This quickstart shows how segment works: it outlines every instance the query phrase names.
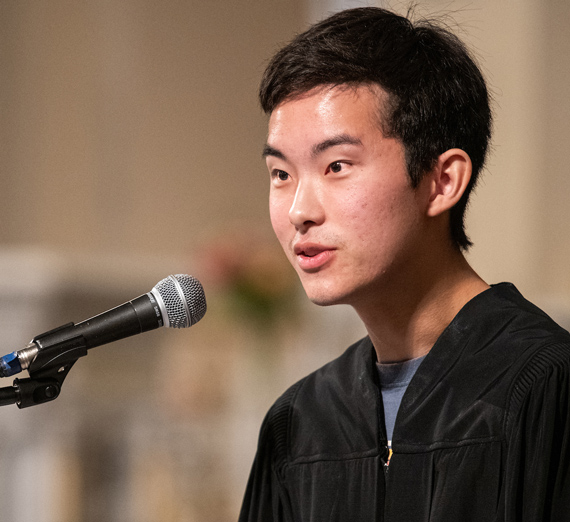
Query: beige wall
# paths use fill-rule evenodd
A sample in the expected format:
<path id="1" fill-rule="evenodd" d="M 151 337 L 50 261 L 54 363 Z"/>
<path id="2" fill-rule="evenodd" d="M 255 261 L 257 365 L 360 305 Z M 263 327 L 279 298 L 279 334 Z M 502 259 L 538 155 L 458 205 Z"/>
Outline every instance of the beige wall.
<path id="1" fill-rule="evenodd" d="M 257 106 L 256 89 L 264 62 L 279 43 L 300 28 L 300 13 L 295 2 L 240 1 L 227 2 L 123 0 L 83 1 L 4 0 L 0 2 L 2 189 L 0 242 L 13 245 L 39 244 L 54 249 L 101 253 L 116 250 L 137 253 L 158 249 L 176 254 L 187 250 L 206 232 L 240 220 L 265 225 L 266 176 L 260 158 L 266 122 Z"/>

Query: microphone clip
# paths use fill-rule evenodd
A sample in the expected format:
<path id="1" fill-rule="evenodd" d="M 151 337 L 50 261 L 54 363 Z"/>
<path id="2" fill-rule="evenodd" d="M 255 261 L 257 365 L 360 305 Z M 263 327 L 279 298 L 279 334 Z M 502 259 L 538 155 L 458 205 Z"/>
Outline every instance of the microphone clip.
<path id="1" fill-rule="evenodd" d="M 70 323 L 38 336 L 32 340 L 39 348 L 35 357 L 28 366 L 29 378 L 15 379 L 12 386 L 0 388 L 0 406 L 11 404 L 16 404 L 20 409 L 40 404 L 54 400 L 59 396 L 63 382 L 75 362 L 81 357 L 87 355 L 87 344 L 84 338 L 75 328 L 74 323 Z"/>

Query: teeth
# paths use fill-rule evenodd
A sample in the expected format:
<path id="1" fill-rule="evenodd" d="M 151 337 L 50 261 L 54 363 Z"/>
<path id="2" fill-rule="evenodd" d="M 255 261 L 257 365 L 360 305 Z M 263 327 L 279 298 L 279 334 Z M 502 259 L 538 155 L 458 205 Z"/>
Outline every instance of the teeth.
<path id="1" fill-rule="evenodd" d="M 321 253 L 321 249 L 310 249 L 308 250 L 304 250 L 298 251 L 297 255 L 305 257 L 314 257 Z"/>

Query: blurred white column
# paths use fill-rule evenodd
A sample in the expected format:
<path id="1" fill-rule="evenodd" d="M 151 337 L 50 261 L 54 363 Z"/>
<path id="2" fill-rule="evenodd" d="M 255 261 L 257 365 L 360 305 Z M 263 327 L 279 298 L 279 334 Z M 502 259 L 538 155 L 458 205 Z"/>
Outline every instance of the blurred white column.
<path id="1" fill-rule="evenodd" d="M 15 404 L 0 407 L 0 470 L 0 519 L 15 522 L 61 522 L 57 506 L 65 495 L 61 490 L 64 483 L 61 465 L 66 458 L 61 458 L 70 448 L 62 448 L 60 443 L 62 430 L 72 429 L 69 417 L 62 423 L 61 412 L 55 417 L 50 404 L 20 410 Z M 34 336 L 53 326 L 51 317 L 60 295 L 60 266 L 54 257 L 39 249 L 11 249 L 4 247 L 0 252 L 0 328 L 1 336 L 0 349 L 3 355 L 25 347 Z M 0 387 L 12 386 L 14 376 L 0 380 Z M 17 377 L 24 378 L 28 376 L 25 372 Z"/>

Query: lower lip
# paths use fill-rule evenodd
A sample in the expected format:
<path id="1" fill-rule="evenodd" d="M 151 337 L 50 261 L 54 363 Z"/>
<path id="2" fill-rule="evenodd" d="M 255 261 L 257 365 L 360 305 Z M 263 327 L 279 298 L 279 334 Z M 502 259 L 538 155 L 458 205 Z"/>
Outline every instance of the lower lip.
<path id="1" fill-rule="evenodd" d="M 325 250 L 316 255 L 311 257 L 302 255 L 297 255 L 298 264 L 301 269 L 305 271 L 313 271 L 319 269 L 329 262 L 332 259 L 334 251 L 332 250 Z"/>

